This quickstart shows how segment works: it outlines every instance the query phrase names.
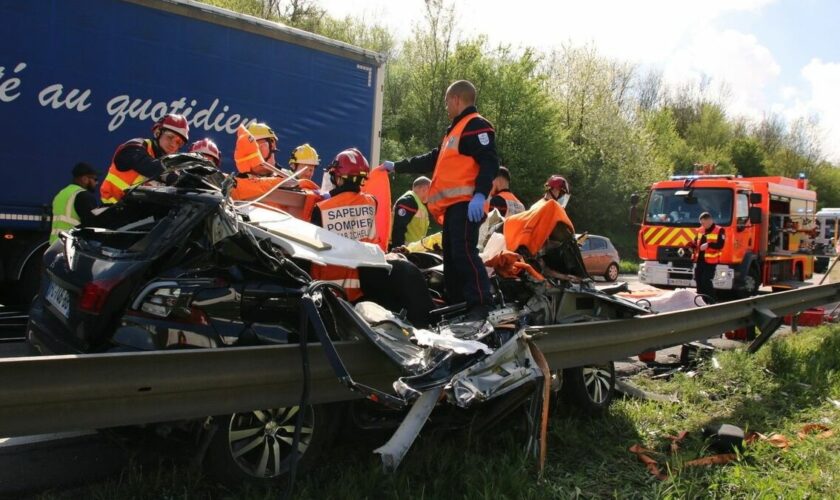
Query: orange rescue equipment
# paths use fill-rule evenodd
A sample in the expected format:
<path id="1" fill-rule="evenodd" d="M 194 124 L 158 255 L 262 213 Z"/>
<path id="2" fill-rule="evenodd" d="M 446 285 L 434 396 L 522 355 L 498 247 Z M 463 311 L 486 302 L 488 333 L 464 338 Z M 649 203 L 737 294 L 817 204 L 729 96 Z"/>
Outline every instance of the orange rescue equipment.
<path id="1" fill-rule="evenodd" d="M 445 212 L 448 207 L 459 202 L 470 201 L 475 190 L 475 183 L 479 170 L 479 166 L 475 159 L 459 153 L 459 142 L 465 128 L 469 121 L 481 116 L 477 113 L 471 113 L 461 119 L 443 139 L 434 170 L 427 203 L 427 207 L 432 216 L 438 223 L 442 225 Z"/>
<path id="2" fill-rule="evenodd" d="M 382 165 L 372 168 L 360 190 L 374 197 L 380 206 L 387 207 L 391 207 L 391 196 L 390 181 L 387 170 Z M 375 243 L 386 253 L 392 227 L 392 215 L 391 210 L 377 210 L 376 217 L 376 225 L 377 231 Z"/>
<path id="3" fill-rule="evenodd" d="M 125 191 L 131 187 L 138 185 L 146 181 L 146 178 L 134 170 L 122 171 L 118 169 L 113 158 L 107 175 L 100 187 L 100 196 L 103 203 L 108 204 L 112 204 L 116 203 L 123 198 Z M 119 146 L 114 155 L 114 158 L 125 146 L 139 146 L 144 147 L 151 158 L 156 158 L 155 153 L 151 139 L 137 139 L 133 139 Z"/>
<path id="4" fill-rule="evenodd" d="M 543 200 L 536 203 L 528 210 L 506 218 L 504 226 L 504 233 L 506 248 L 511 251 L 515 251 L 522 246 L 526 247 L 532 255 L 537 253 L 545 244 L 557 224 L 561 223 L 567 226 L 573 234 L 574 228 L 563 207 L 554 200 Z"/>

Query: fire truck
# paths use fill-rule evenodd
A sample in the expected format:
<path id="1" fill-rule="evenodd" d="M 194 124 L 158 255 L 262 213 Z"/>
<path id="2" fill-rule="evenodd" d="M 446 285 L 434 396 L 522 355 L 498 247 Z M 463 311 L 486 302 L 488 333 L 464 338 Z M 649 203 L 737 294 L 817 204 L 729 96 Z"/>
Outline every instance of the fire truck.
<path id="1" fill-rule="evenodd" d="M 654 183 L 650 190 L 637 238 L 639 256 L 642 262 L 639 269 L 640 282 L 664 288 L 696 287 L 693 274 L 694 266 L 689 248 L 699 231 L 699 214 L 709 212 L 717 225 L 725 230 L 726 241 L 712 281 L 716 290 L 727 291 L 738 298 L 755 294 L 762 285 L 778 288 L 790 288 L 812 276 L 814 267 L 813 242 L 817 226 L 815 222 L 817 197 L 805 178 L 767 177 L 746 178 L 733 175 L 700 175 L 672 176 L 670 180 Z"/>

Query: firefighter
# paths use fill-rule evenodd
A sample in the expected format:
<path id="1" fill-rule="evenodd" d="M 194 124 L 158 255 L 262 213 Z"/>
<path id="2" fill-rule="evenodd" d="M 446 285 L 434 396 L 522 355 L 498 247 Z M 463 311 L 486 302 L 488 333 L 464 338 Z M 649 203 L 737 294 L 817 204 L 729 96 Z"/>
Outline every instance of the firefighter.
<path id="1" fill-rule="evenodd" d="M 231 197 L 235 200 L 251 200 L 257 198 L 273 188 L 286 177 L 276 165 L 275 158 L 277 136 L 271 128 L 265 123 L 254 122 L 248 125 L 247 129 L 241 129 L 237 139 L 234 155 L 237 170 L 236 185 L 231 192 Z M 252 149 L 256 141 L 256 150 Z"/>
<path id="2" fill-rule="evenodd" d="M 566 207 L 570 198 L 570 184 L 563 176 L 556 174 L 549 176 L 544 185 L 545 189 L 545 195 L 536 203 L 538 203 L 548 200 L 556 200 L 561 206 Z"/>
<path id="3" fill-rule="evenodd" d="M 705 296 L 713 304 L 716 300 L 716 293 L 712 283 L 716 266 L 720 259 L 721 251 L 725 243 L 725 229 L 716 225 L 710 213 L 704 211 L 699 218 L 701 226 L 696 236 L 693 244 L 694 250 L 693 255 L 695 262 L 695 278 L 697 293 Z"/>
<path id="4" fill-rule="evenodd" d="M 509 170 L 505 166 L 500 166 L 496 177 L 493 182 L 493 187 L 491 191 L 491 197 L 488 203 L 488 210 L 497 209 L 503 217 L 523 212 L 527 209 L 522 203 L 510 190 L 510 183 L 511 179 Z"/>
<path id="5" fill-rule="evenodd" d="M 311 219 L 312 223 L 349 239 L 365 242 L 374 242 L 376 234 L 375 217 L 377 202 L 372 196 L 361 192 L 361 184 L 370 171 L 369 165 L 363 154 L 355 147 L 340 152 L 328 167 L 326 173 L 335 187 L 330 192 L 330 198 L 316 203 Z M 331 282 L 342 285 L 349 301 L 357 301 L 362 295 L 361 286 L 357 270 L 338 266 L 312 266 L 312 278 Z"/>
<path id="6" fill-rule="evenodd" d="M 392 270 L 369 268 L 352 269 L 338 266 L 313 266 L 311 272 L 313 279 L 325 280 L 342 285 L 349 301 L 367 300 L 375 302 L 390 310 L 398 313 L 405 310 L 405 316 L 415 327 L 426 328 L 430 321 L 429 314 L 434 306 L 425 278 L 418 267 L 396 254 L 387 254 Z M 375 218 L 378 201 L 370 195 L 361 192 L 361 186 L 370 171 L 369 164 L 363 154 L 356 147 L 340 152 L 324 172 L 335 187 L 330 192 L 330 197 L 318 203 L 312 214 L 312 223 L 348 238 L 365 242 L 374 242 L 376 237 Z"/>
<path id="7" fill-rule="evenodd" d="M 195 153 L 199 154 L 207 160 L 214 164 L 218 168 L 220 168 L 221 162 L 221 153 L 217 145 L 209 138 L 206 138 L 192 143 L 187 151 L 190 153 Z"/>
<path id="8" fill-rule="evenodd" d="M 152 126 L 153 138 L 147 139 L 135 138 L 119 146 L 115 153 L 107 175 L 100 188 L 101 201 L 106 204 L 112 204 L 118 202 L 124 195 L 125 190 L 142 183 L 161 174 L 165 168 L 159 159 L 163 156 L 178 152 L 189 141 L 189 124 L 184 116 L 176 114 L 166 114 Z"/>
<path id="9" fill-rule="evenodd" d="M 319 190 L 321 187 L 311 180 L 315 169 L 319 165 L 320 161 L 317 151 L 310 144 L 306 143 L 295 148 L 290 155 L 289 164 L 291 171 L 295 173 L 301 171 L 296 177 L 298 186 L 304 189 Z"/>
<path id="10" fill-rule="evenodd" d="M 465 301 L 468 309 L 465 320 L 482 320 L 486 318 L 493 303 L 488 276 L 477 249 L 479 227 L 485 216 L 485 203 L 499 168 L 499 163 L 495 146 L 495 132 L 491 123 L 479 115 L 475 106 L 476 90 L 472 83 L 462 80 L 450 84 L 445 95 L 445 106 L 451 123 L 443 139 L 441 146 L 425 154 L 396 162 L 383 162 L 385 168 L 398 173 L 433 173 L 427 206 L 432 217 L 443 226 L 443 251 L 447 297 L 450 305 Z"/>
<path id="11" fill-rule="evenodd" d="M 391 235 L 391 248 L 404 246 L 419 240 L 426 236 L 429 226 L 429 214 L 425 204 L 428 196 L 431 180 L 423 175 L 413 180 L 412 189 L 403 194 L 395 203 L 393 209 L 393 229 Z"/>
<path id="12" fill-rule="evenodd" d="M 54 198 L 52 204 L 52 225 L 49 241 L 51 245 L 56 241 L 60 232 L 69 230 L 79 225 L 89 225 L 93 216 L 92 211 L 96 207 L 97 203 L 95 192 L 99 174 L 92 166 L 81 161 L 72 168 L 73 182 L 61 190 Z"/>

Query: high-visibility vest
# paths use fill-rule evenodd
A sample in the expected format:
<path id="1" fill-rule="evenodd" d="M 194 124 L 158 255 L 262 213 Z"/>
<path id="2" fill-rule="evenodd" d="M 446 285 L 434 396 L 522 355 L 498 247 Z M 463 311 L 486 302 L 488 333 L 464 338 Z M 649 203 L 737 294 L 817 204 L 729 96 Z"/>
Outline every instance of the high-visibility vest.
<path id="1" fill-rule="evenodd" d="M 412 196 L 418 208 L 413 214 L 412 218 L 406 228 L 404 243 L 406 245 L 420 240 L 426 236 L 430 223 L 428 210 L 419 197 L 413 190 L 408 190 L 401 198 L 407 195 Z M 397 205 L 393 209 L 398 210 Z M 394 219 L 397 217 L 395 213 Z"/>
<path id="2" fill-rule="evenodd" d="M 694 253 L 695 259 L 699 256 L 699 249 L 703 236 L 705 236 L 705 242 L 710 244 L 704 252 L 704 261 L 709 264 L 716 264 L 720 262 L 721 249 L 717 249 L 711 248 L 711 244 L 715 243 L 720 240 L 720 235 L 723 229 L 719 226 L 715 225 L 711 233 L 706 233 L 703 227 L 700 228 L 696 237 L 696 246 L 697 252 Z"/>
<path id="3" fill-rule="evenodd" d="M 428 210 L 438 223 L 442 224 L 446 209 L 453 204 L 471 200 L 475 190 L 475 184 L 479 171 L 479 166 L 474 158 L 459 153 L 459 142 L 466 125 L 473 119 L 481 116 L 477 113 L 471 113 L 461 119 L 443 139 L 434 170 L 427 204 Z"/>
<path id="4" fill-rule="evenodd" d="M 370 195 L 364 193 L 347 191 L 316 204 L 321 212 L 321 224 L 325 229 L 350 239 L 371 243 L 376 241 L 376 228 L 375 224 L 376 206 L 376 200 Z M 358 271 L 354 269 L 340 266 L 329 265 L 323 266 L 312 264 L 311 275 L 313 279 L 332 282 L 343 287 L 349 301 L 354 302 L 361 298 L 362 294 Z"/>
<path id="5" fill-rule="evenodd" d="M 506 202 L 506 210 L 505 217 L 517 214 L 525 211 L 527 209 L 522 202 L 511 192 L 506 190 L 495 194 L 501 198 Z M 488 199 L 487 206 L 487 212 L 492 208 Z"/>
<path id="6" fill-rule="evenodd" d="M 73 183 L 62 189 L 54 198 L 52 204 L 52 223 L 49 241 L 50 244 L 54 243 L 58 238 L 60 231 L 67 231 L 80 224 L 80 220 L 74 206 L 75 200 L 77 195 L 85 189 L 80 186 Z"/>
<path id="7" fill-rule="evenodd" d="M 107 175 L 102 183 L 100 189 L 100 194 L 102 202 L 106 204 L 113 204 L 121 200 L 124 195 L 125 190 L 142 183 L 148 179 L 134 170 L 122 171 L 118 169 L 113 159 Z M 140 145 L 145 147 L 146 151 L 151 158 L 156 158 L 152 140 L 138 138 L 127 142 L 120 146 L 115 152 L 114 157 L 127 145 Z"/>

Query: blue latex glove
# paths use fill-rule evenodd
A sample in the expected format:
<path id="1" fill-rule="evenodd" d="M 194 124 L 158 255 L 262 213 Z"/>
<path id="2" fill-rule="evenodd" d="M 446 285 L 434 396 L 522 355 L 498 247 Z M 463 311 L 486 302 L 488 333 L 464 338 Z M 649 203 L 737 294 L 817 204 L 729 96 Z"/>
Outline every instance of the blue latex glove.
<path id="1" fill-rule="evenodd" d="M 387 161 L 382 161 L 382 166 L 390 173 L 394 173 L 395 166 L 394 162 L 385 160 Z"/>
<path id="2" fill-rule="evenodd" d="M 479 193 L 475 193 L 468 206 L 468 220 L 472 222 L 477 223 L 481 221 L 485 215 L 485 211 L 484 207 L 486 199 L 485 195 Z"/>
<path id="3" fill-rule="evenodd" d="M 315 192 L 322 198 L 322 202 L 324 200 L 330 199 L 331 197 L 330 193 L 328 191 L 324 191 L 318 190 Z"/>

